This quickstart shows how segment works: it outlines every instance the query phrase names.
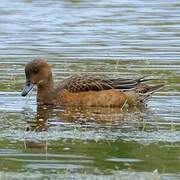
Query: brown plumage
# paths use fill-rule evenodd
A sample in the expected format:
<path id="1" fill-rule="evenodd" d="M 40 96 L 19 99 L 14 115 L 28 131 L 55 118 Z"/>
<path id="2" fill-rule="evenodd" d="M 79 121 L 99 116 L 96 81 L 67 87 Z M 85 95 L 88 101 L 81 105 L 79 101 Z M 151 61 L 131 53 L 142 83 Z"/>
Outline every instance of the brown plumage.
<path id="1" fill-rule="evenodd" d="M 35 84 L 37 87 L 37 102 L 40 104 L 50 104 L 72 106 L 88 106 L 111 107 L 118 107 L 131 106 L 135 106 L 142 103 L 156 91 L 164 85 L 149 86 L 142 82 L 149 80 L 144 78 L 128 79 L 119 78 L 115 79 L 108 79 L 96 78 L 89 76 L 83 76 L 75 75 L 68 78 L 61 82 L 58 87 L 54 87 L 54 86 L 51 68 L 45 60 L 38 58 L 28 63 L 25 68 L 26 79 L 26 83 L 23 91 L 21 96 L 26 96 Z"/>

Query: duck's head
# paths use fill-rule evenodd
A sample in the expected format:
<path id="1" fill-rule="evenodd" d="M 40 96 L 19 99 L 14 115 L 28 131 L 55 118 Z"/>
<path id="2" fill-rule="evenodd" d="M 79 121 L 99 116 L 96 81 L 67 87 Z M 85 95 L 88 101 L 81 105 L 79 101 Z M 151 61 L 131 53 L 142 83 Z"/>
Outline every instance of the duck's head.
<path id="1" fill-rule="evenodd" d="M 52 77 L 51 67 L 50 66 L 45 60 L 40 58 L 37 58 L 26 64 L 25 68 L 25 72 L 26 80 L 25 86 L 21 94 L 22 96 L 26 96 L 30 91 L 33 87 L 35 85 L 39 86 L 39 87 L 44 85 L 48 83 Z"/>

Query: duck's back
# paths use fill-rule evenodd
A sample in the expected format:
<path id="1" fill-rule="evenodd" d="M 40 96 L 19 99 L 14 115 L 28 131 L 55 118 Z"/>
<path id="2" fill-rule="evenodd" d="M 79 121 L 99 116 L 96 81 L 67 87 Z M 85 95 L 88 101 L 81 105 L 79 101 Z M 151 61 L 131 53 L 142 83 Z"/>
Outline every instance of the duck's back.
<path id="1" fill-rule="evenodd" d="M 87 76 L 74 75 L 64 80 L 61 85 L 61 88 L 66 89 L 71 92 L 75 92 L 75 93 L 79 92 L 90 91 L 101 91 L 113 89 L 125 90 L 129 90 L 134 88 L 141 83 L 145 81 L 147 81 L 148 80 L 143 78 L 131 79 L 118 78 L 114 79 L 100 78 L 95 78 L 91 76 Z"/>

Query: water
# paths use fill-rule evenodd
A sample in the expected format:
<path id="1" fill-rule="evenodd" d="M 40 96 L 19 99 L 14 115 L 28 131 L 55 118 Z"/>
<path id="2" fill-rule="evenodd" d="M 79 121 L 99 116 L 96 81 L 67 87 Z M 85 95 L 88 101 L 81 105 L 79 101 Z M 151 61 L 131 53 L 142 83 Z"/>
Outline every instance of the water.
<path id="1" fill-rule="evenodd" d="M 180 92 L 180 57 L 179 41 L 180 2 L 173 0 L 168 2 L 160 0 L 156 1 L 130 0 L 91 1 L 71 0 L 66 1 L 18 0 L 14 1 L 2 0 L 0 4 L 0 179 L 137 179 L 179 179 L 180 165 Z M 59 81 L 75 73 L 114 77 L 150 76 L 159 79 L 153 82 L 154 84 L 163 82 L 167 85 L 152 97 L 146 107 L 121 111 L 119 108 L 69 108 L 64 109 L 45 107 L 36 107 L 35 90 L 30 97 L 24 98 L 19 96 L 24 82 L 24 64 L 36 57 L 45 57 L 52 66 L 55 80 Z"/>

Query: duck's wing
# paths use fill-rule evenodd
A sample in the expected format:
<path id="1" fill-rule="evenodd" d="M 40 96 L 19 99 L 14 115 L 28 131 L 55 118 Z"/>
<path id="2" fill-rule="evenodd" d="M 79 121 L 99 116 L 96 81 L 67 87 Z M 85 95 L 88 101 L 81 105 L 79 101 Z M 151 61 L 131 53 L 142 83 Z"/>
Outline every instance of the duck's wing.
<path id="1" fill-rule="evenodd" d="M 148 80 L 143 78 L 131 79 L 125 79 L 121 78 L 113 79 L 109 79 L 95 78 L 88 76 L 80 76 L 76 75 L 68 78 L 63 81 L 62 84 L 61 88 L 66 89 L 71 92 L 75 92 L 94 91 L 101 91 L 105 90 L 114 89 L 127 90 L 135 88 L 137 85 L 144 81 L 146 81 Z"/>

